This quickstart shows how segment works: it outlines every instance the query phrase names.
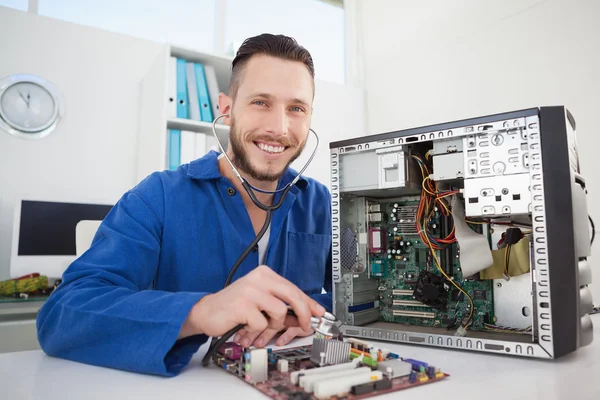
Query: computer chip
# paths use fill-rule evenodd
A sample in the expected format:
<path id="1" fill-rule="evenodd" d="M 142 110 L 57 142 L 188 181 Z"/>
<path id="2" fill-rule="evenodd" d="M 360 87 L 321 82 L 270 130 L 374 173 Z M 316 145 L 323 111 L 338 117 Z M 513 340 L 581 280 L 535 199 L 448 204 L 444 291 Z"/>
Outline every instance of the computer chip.
<path id="1" fill-rule="evenodd" d="M 473 294 L 474 300 L 486 300 L 487 298 L 487 291 L 485 290 L 474 290 Z"/>

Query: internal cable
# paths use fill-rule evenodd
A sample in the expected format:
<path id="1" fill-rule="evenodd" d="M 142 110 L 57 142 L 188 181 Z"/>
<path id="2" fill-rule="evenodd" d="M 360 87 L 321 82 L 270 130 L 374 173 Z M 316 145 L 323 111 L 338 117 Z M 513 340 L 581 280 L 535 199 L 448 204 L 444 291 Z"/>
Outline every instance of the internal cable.
<path id="1" fill-rule="evenodd" d="M 496 332 L 509 333 L 515 333 L 524 334 L 531 333 L 532 331 L 532 326 L 528 326 L 528 327 L 523 329 L 500 326 L 486 323 L 484 323 L 484 328 L 487 330 Z"/>
<path id="2" fill-rule="evenodd" d="M 465 329 L 473 323 L 472 318 L 474 310 L 474 304 L 472 299 L 470 295 L 462 288 L 451 278 L 444 272 L 441 266 L 434 249 L 432 247 L 430 242 L 426 243 L 429 247 L 433 258 L 437 268 L 442 275 L 453 285 L 461 292 L 464 294 L 469 301 L 470 305 L 469 316 L 468 321 L 465 326 Z"/>
<path id="3" fill-rule="evenodd" d="M 422 240 L 429 248 L 432 257 L 439 272 L 469 300 L 469 316 L 462 329 L 468 328 L 473 322 L 474 304 L 472 298 L 466 291 L 444 272 L 435 251 L 445 249 L 451 244 L 456 242 L 455 231 L 454 225 L 451 231 L 445 238 L 434 238 L 428 227 L 435 213 L 435 205 L 439 206 L 439 211 L 446 216 L 451 216 L 452 213 L 447 203 L 446 197 L 459 193 L 459 190 L 454 190 L 443 192 L 439 192 L 436 182 L 429 177 L 429 170 L 426 164 L 421 157 L 413 154 L 411 157 L 416 160 L 422 175 L 422 190 L 417 211 L 416 222 L 416 228 Z"/>
<path id="4" fill-rule="evenodd" d="M 507 279 L 510 279 L 510 276 L 508 272 L 509 267 L 510 255 L 512 247 L 512 245 L 511 244 L 507 244 L 505 250 L 505 264 L 504 273 Z"/>

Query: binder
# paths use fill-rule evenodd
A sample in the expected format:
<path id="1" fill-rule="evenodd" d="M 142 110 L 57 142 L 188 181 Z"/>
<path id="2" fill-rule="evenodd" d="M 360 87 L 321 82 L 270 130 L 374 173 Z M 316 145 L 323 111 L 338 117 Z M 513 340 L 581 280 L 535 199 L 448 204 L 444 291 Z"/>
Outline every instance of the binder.
<path id="1" fill-rule="evenodd" d="M 168 77 L 167 100 L 167 118 L 173 118 L 177 117 L 177 58 L 171 56 L 169 61 L 168 70 Z"/>
<path id="2" fill-rule="evenodd" d="M 195 152 L 195 158 L 197 159 L 202 157 L 207 153 L 206 146 L 206 137 L 207 135 L 203 133 L 196 133 Z"/>
<path id="3" fill-rule="evenodd" d="M 169 130 L 169 169 L 174 170 L 178 168 L 180 164 L 181 135 L 181 130 Z"/>
<path id="4" fill-rule="evenodd" d="M 201 119 L 200 109 L 199 102 L 199 98 L 197 88 L 194 63 L 188 62 L 186 64 L 187 91 L 188 93 L 189 119 L 200 121 Z"/>
<path id="5" fill-rule="evenodd" d="M 197 63 L 195 65 L 196 76 L 196 80 L 198 93 L 200 106 L 201 120 L 205 122 L 213 122 L 212 110 L 211 108 L 204 68 L 203 64 Z"/>
<path id="6" fill-rule="evenodd" d="M 218 104 L 219 89 L 214 66 L 210 65 L 205 65 L 205 73 L 207 84 L 210 102 L 212 107 L 213 118 L 215 118 L 220 115 L 221 115 Z M 225 122 L 221 119 L 217 122 L 222 124 Z"/>
<path id="7" fill-rule="evenodd" d="M 188 117 L 188 100 L 186 78 L 186 60 L 177 58 L 177 63 L 177 117 L 187 119 Z"/>
<path id="8" fill-rule="evenodd" d="M 191 131 L 181 131 L 180 159 L 180 165 L 189 163 L 193 161 L 198 157 L 196 153 L 197 145 L 198 135 L 202 135 Z"/>

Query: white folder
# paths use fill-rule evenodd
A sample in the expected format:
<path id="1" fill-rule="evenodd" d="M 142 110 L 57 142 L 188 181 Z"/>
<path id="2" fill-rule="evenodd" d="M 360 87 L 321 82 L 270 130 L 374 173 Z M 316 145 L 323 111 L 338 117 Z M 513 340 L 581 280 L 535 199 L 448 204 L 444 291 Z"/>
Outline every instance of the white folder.
<path id="1" fill-rule="evenodd" d="M 215 69 L 212 65 L 205 65 L 205 73 L 209 95 L 210 101 L 212 108 L 213 114 L 213 118 L 215 118 L 221 114 L 219 110 L 218 103 L 218 97 L 220 92 L 217 81 Z M 223 123 L 223 119 L 220 119 L 218 123 Z"/>
<path id="2" fill-rule="evenodd" d="M 201 121 L 199 100 L 195 74 L 195 67 L 193 62 L 187 62 L 186 65 L 187 89 L 188 89 L 189 115 L 191 120 Z"/>
<path id="3" fill-rule="evenodd" d="M 167 102 L 167 118 L 177 118 L 177 57 L 170 57 L 168 68 L 168 73 Z"/>

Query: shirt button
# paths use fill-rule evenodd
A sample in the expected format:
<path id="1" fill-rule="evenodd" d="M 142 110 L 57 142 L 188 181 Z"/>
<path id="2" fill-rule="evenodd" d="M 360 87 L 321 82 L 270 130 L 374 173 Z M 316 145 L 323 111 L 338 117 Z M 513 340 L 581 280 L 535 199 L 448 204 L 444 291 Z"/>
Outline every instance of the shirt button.
<path id="1" fill-rule="evenodd" d="M 228 195 L 231 196 L 235 195 L 236 194 L 236 190 L 232 187 L 229 187 L 227 190 Z"/>

